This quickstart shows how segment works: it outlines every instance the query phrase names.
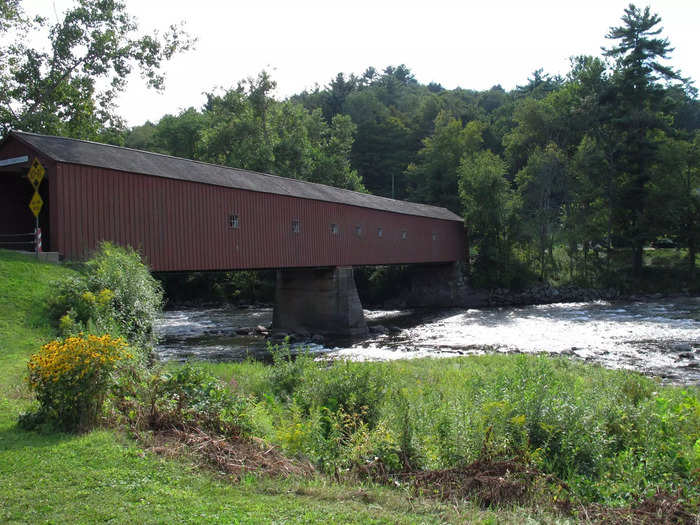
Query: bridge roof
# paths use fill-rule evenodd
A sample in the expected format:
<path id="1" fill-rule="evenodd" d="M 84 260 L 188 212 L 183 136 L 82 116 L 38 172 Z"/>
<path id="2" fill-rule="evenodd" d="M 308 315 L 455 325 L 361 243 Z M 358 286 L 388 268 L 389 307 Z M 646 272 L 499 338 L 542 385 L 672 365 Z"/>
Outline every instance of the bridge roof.
<path id="1" fill-rule="evenodd" d="M 16 131 L 11 131 L 8 138 L 13 136 L 54 161 L 109 169 L 233 188 L 343 204 L 403 214 L 463 222 L 462 218 L 445 208 L 397 200 L 284 177 L 207 163 L 150 152 L 81 140 Z"/>

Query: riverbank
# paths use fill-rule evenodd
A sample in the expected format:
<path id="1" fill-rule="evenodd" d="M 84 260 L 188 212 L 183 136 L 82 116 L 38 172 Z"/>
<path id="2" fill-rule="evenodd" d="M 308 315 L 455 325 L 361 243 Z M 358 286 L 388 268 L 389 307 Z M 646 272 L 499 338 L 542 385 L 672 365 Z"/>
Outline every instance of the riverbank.
<path id="1" fill-rule="evenodd" d="M 689 487 L 672 501 L 692 506 L 698 499 L 684 472 L 694 468 L 693 444 L 697 439 L 698 389 L 666 387 L 633 373 L 617 372 L 560 359 L 510 355 L 379 363 L 339 363 L 334 371 L 315 361 L 281 361 L 278 369 L 261 363 L 207 365 L 207 369 L 225 381 L 231 395 L 242 395 L 250 433 L 291 457 L 310 458 L 320 472 L 309 479 L 244 476 L 235 482 L 191 453 L 176 454 L 132 440 L 123 429 L 103 429 L 83 435 L 26 432 L 16 428 L 17 415 L 32 403 L 21 381 L 28 356 L 55 334 L 46 320 L 46 306 L 53 280 L 71 271 L 0 251 L 0 519 L 9 522 L 72 521 L 246 523 L 281 521 L 296 523 L 480 523 L 573 523 L 589 500 L 622 507 L 668 486 Z M 526 463 L 493 462 L 506 469 L 494 481 L 515 472 L 520 479 L 533 479 L 530 473 L 571 467 L 579 486 L 587 486 L 568 510 L 551 504 L 552 493 L 538 501 L 538 493 L 483 509 L 471 494 L 452 493 L 453 499 L 432 498 L 448 485 L 430 482 L 443 476 L 474 475 L 484 471 L 440 469 L 478 456 L 484 449 L 492 458 L 526 459 Z M 394 477 L 385 479 L 350 469 L 352 465 L 379 465 L 374 458 L 381 458 L 386 472 L 399 477 L 402 459 L 409 458 L 416 482 Z"/>

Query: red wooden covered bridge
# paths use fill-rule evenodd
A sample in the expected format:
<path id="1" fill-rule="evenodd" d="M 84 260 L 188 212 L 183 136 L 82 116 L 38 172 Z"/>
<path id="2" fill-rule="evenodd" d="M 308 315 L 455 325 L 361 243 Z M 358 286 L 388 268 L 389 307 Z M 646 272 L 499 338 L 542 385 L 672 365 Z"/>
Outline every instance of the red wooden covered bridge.
<path id="1" fill-rule="evenodd" d="M 430 263 L 452 263 L 465 258 L 464 220 L 447 209 L 385 198 L 324 185 L 137 150 L 79 140 L 13 131 L 0 144 L 0 243 L 7 243 L 35 230 L 35 218 L 28 206 L 35 191 L 27 178 L 29 167 L 37 158 L 47 172 L 38 189 L 43 205 L 38 217 L 44 251 L 58 252 L 65 259 L 85 259 L 103 239 L 140 250 L 153 271 L 195 271 L 272 268 L 296 270 L 278 278 L 278 304 L 286 288 L 303 288 L 307 279 L 298 269 L 314 268 L 308 275 L 322 275 L 322 281 L 348 281 L 336 268 L 363 265 Z M 296 292 L 291 294 L 297 299 L 305 294 Z"/>

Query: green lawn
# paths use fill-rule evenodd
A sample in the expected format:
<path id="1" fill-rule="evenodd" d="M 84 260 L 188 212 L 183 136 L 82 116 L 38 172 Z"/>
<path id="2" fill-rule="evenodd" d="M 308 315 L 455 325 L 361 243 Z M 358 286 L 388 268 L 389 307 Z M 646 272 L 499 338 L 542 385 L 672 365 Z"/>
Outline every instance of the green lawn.
<path id="1" fill-rule="evenodd" d="M 52 281 L 73 271 L 57 265 L 39 264 L 32 257 L 0 251 L 0 522 L 11 523 L 386 523 L 434 523 L 457 522 L 498 523 L 553 522 L 553 518 L 527 509 L 517 508 L 495 511 L 482 511 L 470 505 L 452 506 L 409 497 L 400 490 L 367 485 L 338 485 L 319 476 L 313 479 L 261 479 L 250 477 L 236 484 L 185 459 L 165 459 L 141 449 L 138 444 L 118 431 L 98 430 L 84 435 L 44 434 L 24 431 L 16 427 L 17 415 L 32 403 L 22 382 L 27 357 L 55 334 L 46 321 L 46 302 L 52 291 Z"/>

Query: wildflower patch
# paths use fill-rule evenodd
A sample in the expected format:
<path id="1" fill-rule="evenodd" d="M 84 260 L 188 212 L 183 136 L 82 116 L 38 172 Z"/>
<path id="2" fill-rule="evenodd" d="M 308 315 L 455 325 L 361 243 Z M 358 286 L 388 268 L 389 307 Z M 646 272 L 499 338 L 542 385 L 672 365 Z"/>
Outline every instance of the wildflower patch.
<path id="1" fill-rule="evenodd" d="M 40 406 L 38 411 L 23 418 L 24 425 L 31 427 L 41 423 L 47 423 L 65 430 L 87 430 L 94 425 L 110 385 L 114 382 L 115 372 L 120 364 L 133 358 L 124 340 L 106 334 L 102 336 L 93 335 L 69 337 L 63 340 L 55 340 L 43 346 L 39 352 L 31 356 L 28 365 L 28 386 L 35 395 Z"/>

